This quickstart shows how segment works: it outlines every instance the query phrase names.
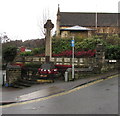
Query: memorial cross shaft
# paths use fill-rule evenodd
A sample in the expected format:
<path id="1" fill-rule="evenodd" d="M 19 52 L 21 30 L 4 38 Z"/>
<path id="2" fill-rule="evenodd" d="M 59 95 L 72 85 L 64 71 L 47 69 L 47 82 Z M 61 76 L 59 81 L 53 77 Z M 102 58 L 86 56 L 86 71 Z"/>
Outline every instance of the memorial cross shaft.
<path id="1" fill-rule="evenodd" d="M 45 58 L 47 63 L 49 63 L 52 56 L 52 47 L 51 34 L 51 30 L 53 29 L 54 25 L 51 21 L 52 20 L 47 20 L 46 24 L 44 24 L 44 28 L 46 29 L 45 44 Z"/>

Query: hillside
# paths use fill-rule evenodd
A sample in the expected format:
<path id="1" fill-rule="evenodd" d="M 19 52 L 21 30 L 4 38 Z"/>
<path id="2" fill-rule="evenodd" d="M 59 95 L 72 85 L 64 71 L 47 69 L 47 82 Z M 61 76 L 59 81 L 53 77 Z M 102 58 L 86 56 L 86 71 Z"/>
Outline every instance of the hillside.
<path id="1" fill-rule="evenodd" d="M 41 47 L 45 45 L 45 39 L 34 39 L 30 40 L 25 40 L 27 41 L 18 40 L 12 41 L 5 43 L 2 44 L 2 47 L 11 46 L 19 47 L 23 46 L 29 48 L 37 48 Z"/>

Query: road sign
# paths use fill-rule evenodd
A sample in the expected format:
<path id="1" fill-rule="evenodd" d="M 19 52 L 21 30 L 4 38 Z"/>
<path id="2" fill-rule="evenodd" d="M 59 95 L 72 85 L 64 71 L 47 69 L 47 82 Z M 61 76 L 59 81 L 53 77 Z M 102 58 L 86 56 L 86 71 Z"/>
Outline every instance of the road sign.
<path id="1" fill-rule="evenodd" d="M 74 50 L 75 44 L 74 35 L 71 41 L 72 51 L 72 78 L 74 81 Z"/>
<path id="2" fill-rule="evenodd" d="M 75 41 L 73 40 L 71 40 L 71 46 L 74 47 L 75 45 L 74 46 Z"/>

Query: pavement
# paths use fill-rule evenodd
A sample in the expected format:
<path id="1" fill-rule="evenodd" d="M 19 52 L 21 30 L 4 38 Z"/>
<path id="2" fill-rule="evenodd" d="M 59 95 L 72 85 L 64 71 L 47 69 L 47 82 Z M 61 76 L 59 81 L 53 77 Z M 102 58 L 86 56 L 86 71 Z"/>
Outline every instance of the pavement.
<path id="1" fill-rule="evenodd" d="M 2 87 L 2 89 L 0 89 L 0 93 L 3 93 L 1 94 L 0 95 L 1 98 L 2 96 L 2 101 L 0 101 L 0 105 L 3 105 L 12 103 L 21 102 L 29 100 L 41 98 L 55 94 L 65 91 L 69 90 L 78 86 L 79 86 L 95 81 L 100 79 L 104 79 L 110 76 L 118 74 L 118 71 L 112 71 L 110 72 L 109 72 L 102 74 L 91 75 L 90 77 L 80 79 L 72 81 L 66 82 L 63 80 L 58 79 L 57 81 L 56 79 L 54 83 L 51 83 L 37 84 L 30 86 L 32 87 L 27 87 L 23 89 L 8 87 Z"/>

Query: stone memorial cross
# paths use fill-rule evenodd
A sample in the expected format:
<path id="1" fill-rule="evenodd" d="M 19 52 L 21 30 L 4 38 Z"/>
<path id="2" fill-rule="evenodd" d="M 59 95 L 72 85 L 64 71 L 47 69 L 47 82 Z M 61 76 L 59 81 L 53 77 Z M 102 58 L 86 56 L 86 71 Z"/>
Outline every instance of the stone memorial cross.
<path id="1" fill-rule="evenodd" d="M 50 61 L 52 54 L 52 49 L 51 36 L 51 30 L 53 29 L 54 25 L 51 21 L 52 20 L 47 20 L 46 24 L 44 24 L 44 28 L 46 29 L 46 33 L 45 40 L 46 41 L 45 44 L 45 56 L 46 62 L 50 62 Z"/>

